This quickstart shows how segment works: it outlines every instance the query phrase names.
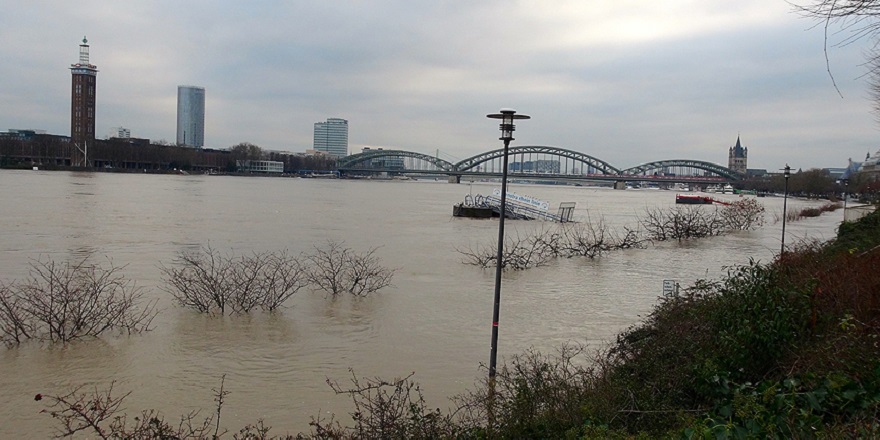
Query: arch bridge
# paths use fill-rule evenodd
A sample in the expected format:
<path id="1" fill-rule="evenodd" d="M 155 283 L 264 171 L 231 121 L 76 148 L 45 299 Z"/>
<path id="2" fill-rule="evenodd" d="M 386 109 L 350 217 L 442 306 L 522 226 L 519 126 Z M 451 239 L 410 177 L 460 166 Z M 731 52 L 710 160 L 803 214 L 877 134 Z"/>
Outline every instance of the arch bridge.
<path id="1" fill-rule="evenodd" d="M 704 161 L 689 159 L 674 159 L 654 161 L 623 169 L 618 168 L 603 160 L 584 153 L 554 146 L 516 146 L 508 148 L 508 176 L 513 179 L 534 180 L 584 180 L 621 182 L 628 181 L 651 181 L 705 183 L 715 183 L 741 180 L 743 176 L 721 165 Z M 410 151 L 377 149 L 347 156 L 339 159 L 336 165 L 339 173 L 346 176 L 386 173 L 393 175 L 444 175 L 457 182 L 462 176 L 476 177 L 501 177 L 503 170 L 504 149 L 490 150 L 453 163 L 440 157 Z"/>

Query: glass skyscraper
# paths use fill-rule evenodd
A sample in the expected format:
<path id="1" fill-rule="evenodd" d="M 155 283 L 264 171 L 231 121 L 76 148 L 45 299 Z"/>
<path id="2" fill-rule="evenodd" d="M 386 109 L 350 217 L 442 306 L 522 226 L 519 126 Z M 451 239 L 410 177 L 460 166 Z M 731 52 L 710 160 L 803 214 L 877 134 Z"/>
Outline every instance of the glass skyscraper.
<path id="1" fill-rule="evenodd" d="M 194 147 L 204 147 L 205 110 L 205 90 L 203 87 L 189 86 L 178 86 L 177 115 L 177 144 Z"/>
<path id="2" fill-rule="evenodd" d="M 335 157 L 343 157 L 348 155 L 348 120 L 337 118 L 329 118 L 324 122 L 318 122 L 314 124 L 314 137 L 313 146 L 314 150 L 325 152 Z"/>

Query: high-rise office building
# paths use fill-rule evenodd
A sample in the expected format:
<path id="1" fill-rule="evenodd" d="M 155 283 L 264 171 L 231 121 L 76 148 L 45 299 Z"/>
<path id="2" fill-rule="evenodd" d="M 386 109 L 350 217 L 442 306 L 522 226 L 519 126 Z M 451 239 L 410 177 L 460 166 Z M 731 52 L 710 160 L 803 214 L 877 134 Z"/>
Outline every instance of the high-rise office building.
<path id="1" fill-rule="evenodd" d="M 71 165 L 76 166 L 88 166 L 87 154 L 88 146 L 95 140 L 96 85 L 97 67 L 89 63 L 89 46 L 84 36 L 79 51 L 79 62 L 70 66 L 72 75 L 71 116 L 71 139 L 74 145 L 72 152 Z"/>
<path id="2" fill-rule="evenodd" d="M 325 152 L 335 157 L 343 157 L 348 155 L 348 120 L 337 118 L 329 118 L 324 122 L 318 122 L 314 124 L 314 137 L 313 146 L 314 150 Z"/>
<path id="3" fill-rule="evenodd" d="M 205 111 L 205 90 L 203 87 L 191 86 L 178 86 L 177 115 L 177 132 L 176 141 L 178 145 L 182 145 L 194 147 L 204 147 Z"/>

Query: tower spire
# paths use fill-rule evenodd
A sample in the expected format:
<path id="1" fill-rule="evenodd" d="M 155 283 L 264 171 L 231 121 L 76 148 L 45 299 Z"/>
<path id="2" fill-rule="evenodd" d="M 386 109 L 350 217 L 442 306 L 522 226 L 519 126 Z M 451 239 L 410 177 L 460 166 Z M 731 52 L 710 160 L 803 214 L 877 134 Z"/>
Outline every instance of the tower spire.
<path id="1" fill-rule="evenodd" d="M 84 35 L 82 42 L 80 46 L 79 57 L 79 64 L 85 66 L 90 66 L 89 59 L 89 47 L 87 38 Z"/>

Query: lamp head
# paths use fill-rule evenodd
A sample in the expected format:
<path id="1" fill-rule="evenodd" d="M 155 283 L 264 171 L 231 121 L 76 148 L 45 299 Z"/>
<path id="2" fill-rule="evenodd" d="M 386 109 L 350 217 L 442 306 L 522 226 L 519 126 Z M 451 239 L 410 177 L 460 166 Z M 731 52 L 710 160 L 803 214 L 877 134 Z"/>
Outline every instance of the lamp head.
<path id="1" fill-rule="evenodd" d="M 515 129 L 513 122 L 516 119 L 530 119 L 530 116 L 524 115 L 517 115 L 516 110 L 508 108 L 503 108 L 496 114 L 491 114 L 487 115 L 488 118 L 497 119 L 501 119 L 500 129 L 502 134 L 499 139 L 507 141 L 513 140 L 513 132 Z"/>
<path id="2" fill-rule="evenodd" d="M 791 173 L 791 169 L 789 165 L 787 163 L 786 165 L 783 169 L 784 173 L 784 178 L 786 179 L 790 178 Z"/>

